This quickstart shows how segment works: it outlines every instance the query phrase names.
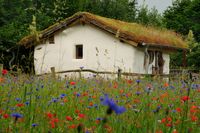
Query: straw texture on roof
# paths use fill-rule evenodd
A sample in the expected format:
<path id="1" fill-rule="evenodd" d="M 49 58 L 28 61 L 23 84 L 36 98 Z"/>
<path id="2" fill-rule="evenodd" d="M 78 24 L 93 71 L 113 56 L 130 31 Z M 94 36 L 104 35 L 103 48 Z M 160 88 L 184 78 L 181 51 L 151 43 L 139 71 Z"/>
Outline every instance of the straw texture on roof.
<path id="1" fill-rule="evenodd" d="M 154 47 L 166 47 L 174 49 L 187 49 L 188 47 L 187 43 L 183 40 L 181 36 L 172 31 L 150 27 L 144 26 L 140 24 L 134 23 L 123 22 L 123 21 L 107 18 L 96 15 L 86 12 L 78 12 L 72 16 L 60 22 L 55 24 L 44 30 L 40 32 L 39 33 L 39 40 L 41 41 L 46 39 L 56 33 L 63 30 L 72 25 L 78 23 L 84 23 L 95 26 L 103 30 L 112 34 L 116 37 L 131 45 L 138 46 L 138 44 L 140 44 L 144 43 Z M 19 44 L 28 47 L 37 44 L 34 35 L 30 35 L 25 37 L 20 40 Z"/>

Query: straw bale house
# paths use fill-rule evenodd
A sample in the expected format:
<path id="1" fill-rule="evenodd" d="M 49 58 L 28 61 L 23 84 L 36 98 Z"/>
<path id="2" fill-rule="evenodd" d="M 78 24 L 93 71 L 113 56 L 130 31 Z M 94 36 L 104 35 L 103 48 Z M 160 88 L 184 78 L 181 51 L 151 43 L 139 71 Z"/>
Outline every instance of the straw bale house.
<path id="1" fill-rule="evenodd" d="M 129 23 L 113 19 L 103 17 L 86 12 L 79 12 L 60 22 L 53 25 L 39 33 L 39 42 L 36 43 L 35 35 L 30 35 L 23 38 L 19 43 L 26 47 L 34 47 L 34 66 L 36 74 L 40 74 L 49 73 L 51 67 L 55 67 L 55 72 L 63 72 L 78 69 L 85 69 L 103 72 L 115 72 L 120 69 L 123 72 L 139 74 L 169 74 L 169 70 L 170 58 L 169 53 L 174 52 L 179 49 L 183 50 L 188 48 L 188 45 L 183 40 L 181 36 L 169 30 L 143 26 L 136 23 Z"/>

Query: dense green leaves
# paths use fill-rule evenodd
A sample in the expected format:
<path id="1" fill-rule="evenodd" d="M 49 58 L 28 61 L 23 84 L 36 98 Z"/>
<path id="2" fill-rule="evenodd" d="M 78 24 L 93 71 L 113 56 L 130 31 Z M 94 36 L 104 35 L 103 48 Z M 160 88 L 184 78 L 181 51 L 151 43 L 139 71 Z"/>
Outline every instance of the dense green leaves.
<path id="1" fill-rule="evenodd" d="M 165 19 L 164 20 L 167 28 L 172 29 L 186 36 L 189 32 L 190 30 L 193 31 L 194 35 L 195 36 L 191 37 L 195 39 L 191 40 L 187 40 L 190 42 L 188 42 L 190 46 L 190 50 L 187 54 L 187 62 L 188 67 L 197 68 L 199 69 L 200 67 L 200 63 L 197 59 L 200 55 L 199 51 L 200 49 L 200 44 L 198 44 L 199 41 L 200 43 L 200 1 L 198 0 L 177 0 L 172 4 L 174 5 L 170 7 L 165 11 L 164 16 Z M 182 63 L 180 63 L 183 54 L 179 52 L 177 53 L 172 55 L 172 62 L 174 62 L 173 67 L 181 66 Z M 196 39 L 197 43 L 195 42 Z"/>

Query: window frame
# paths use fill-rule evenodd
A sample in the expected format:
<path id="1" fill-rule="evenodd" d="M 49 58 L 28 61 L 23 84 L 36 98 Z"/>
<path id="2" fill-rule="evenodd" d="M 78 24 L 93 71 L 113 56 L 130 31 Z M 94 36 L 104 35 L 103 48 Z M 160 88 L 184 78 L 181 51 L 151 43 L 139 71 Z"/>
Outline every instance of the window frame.
<path id="1" fill-rule="evenodd" d="M 75 47 L 75 59 L 83 59 L 83 44 L 76 44 Z"/>

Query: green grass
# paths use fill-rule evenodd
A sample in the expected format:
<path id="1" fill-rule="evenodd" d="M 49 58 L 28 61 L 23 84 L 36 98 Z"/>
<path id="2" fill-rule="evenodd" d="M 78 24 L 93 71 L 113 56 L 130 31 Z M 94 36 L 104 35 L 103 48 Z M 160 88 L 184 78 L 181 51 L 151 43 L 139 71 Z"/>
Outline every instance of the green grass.
<path id="1" fill-rule="evenodd" d="M 200 132 L 200 86 L 199 82 L 185 84 L 180 80 L 176 80 L 172 81 L 168 84 L 161 80 L 145 79 L 138 83 L 134 80 L 128 80 L 122 79 L 121 81 L 97 79 L 67 79 L 63 80 L 57 79 L 53 79 L 46 77 L 24 76 L 23 75 L 16 77 L 9 75 L 5 75 L 0 79 L 5 79 L 0 84 L 0 132 L 20 132 L 24 133 L 29 132 L 53 132 L 78 132 L 78 128 L 83 132 L 110 132 L 117 133 L 142 132 L 146 133 L 165 132 L 169 133 L 177 131 L 179 133 L 191 132 L 195 133 Z M 104 94 L 108 94 L 110 98 L 113 98 L 118 105 L 126 108 L 125 112 L 117 116 L 114 112 L 110 115 L 106 113 L 108 107 L 103 105 L 100 100 L 100 97 L 104 97 Z M 13 113 L 20 113 L 24 117 L 17 119 L 12 116 Z M 71 121 L 66 120 L 66 116 L 70 116 L 74 119 Z M 189 100 L 183 101 L 183 96 L 189 96 Z M 64 98 L 60 98 L 61 94 L 65 94 Z M 80 114 L 84 114 L 84 118 L 80 118 Z M 76 85 L 71 85 L 73 80 Z M 38 125 L 33 128 L 32 124 Z M 95 120 L 98 118 L 102 119 L 99 121 Z M 5 117 L 7 113 L 9 117 Z M 75 124 L 75 128 L 71 127 Z M 152 89 L 147 90 L 148 87 Z M 188 93 L 188 87 L 190 91 Z"/>

